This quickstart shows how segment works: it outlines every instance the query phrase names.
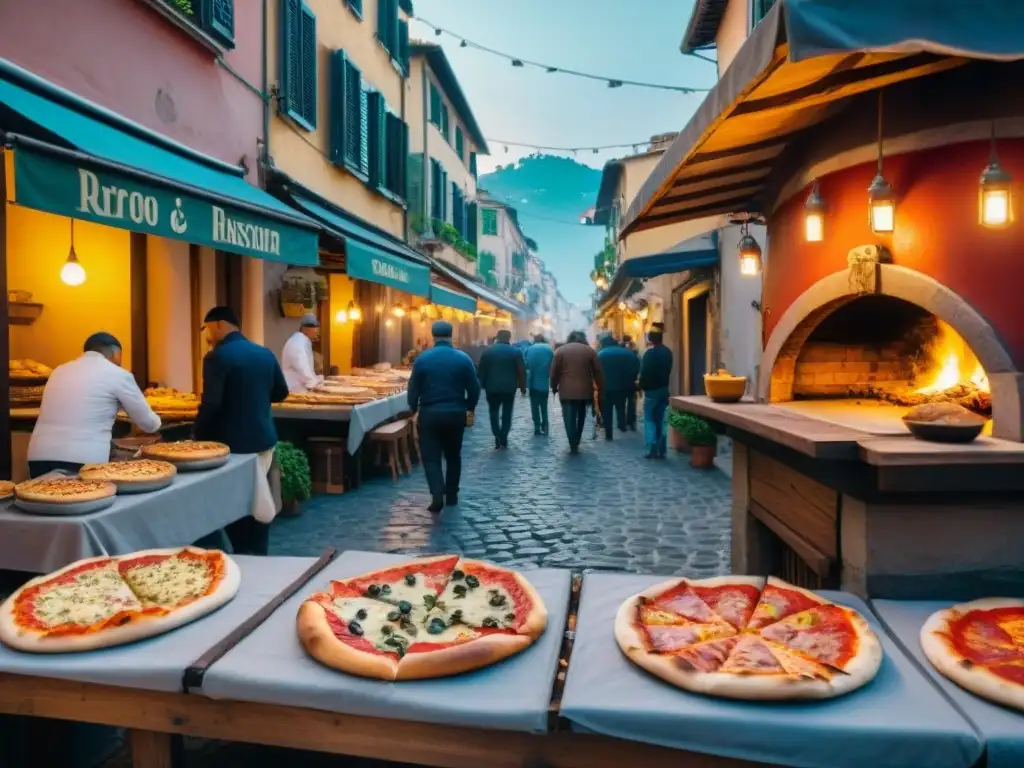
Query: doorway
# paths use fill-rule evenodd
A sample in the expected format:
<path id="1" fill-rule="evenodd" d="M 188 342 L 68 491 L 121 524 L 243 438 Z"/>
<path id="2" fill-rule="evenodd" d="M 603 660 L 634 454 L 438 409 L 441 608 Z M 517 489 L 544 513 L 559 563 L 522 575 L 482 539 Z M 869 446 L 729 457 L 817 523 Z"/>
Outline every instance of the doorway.
<path id="1" fill-rule="evenodd" d="M 705 395 L 704 376 L 707 372 L 707 357 L 708 347 L 707 343 L 708 329 L 708 301 L 709 293 L 705 292 L 687 303 L 688 321 L 688 360 L 690 388 L 689 394 L 696 395 Z"/>

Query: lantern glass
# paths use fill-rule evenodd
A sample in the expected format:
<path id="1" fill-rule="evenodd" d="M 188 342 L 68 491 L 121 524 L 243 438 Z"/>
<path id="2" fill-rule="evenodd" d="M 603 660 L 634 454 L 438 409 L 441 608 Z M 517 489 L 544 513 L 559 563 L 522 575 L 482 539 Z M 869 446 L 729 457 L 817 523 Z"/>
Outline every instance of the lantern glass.
<path id="1" fill-rule="evenodd" d="M 1010 194 L 1008 189 L 982 189 L 981 194 L 981 206 L 982 212 L 981 223 L 986 226 L 997 227 L 1006 225 L 1010 219 Z"/>
<path id="2" fill-rule="evenodd" d="M 877 199 L 870 202 L 871 228 L 874 233 L 890 233 L 894 231 L 895 211 L 895 201 L 890 199 Z"/>
<path id="3" fill-rule="evenodd" d="M 350 308 L 348 311 L 348 316 L 352 321 L 357 322 L 361 321 L 361 311 L 358 307 L 354 306 L 350 306 Z"/>
<path id="4" fill-rule="evenodd" d="M 805 238 L 807 242 L 819 242 L 823 241 L 824 235 L 824 215 L 820 212 L 807 212 L 805 219 Z"/>
<path id="5" fill-rule="evenodd" d="M 760 259 L 756 254 L 750 253 L 741 253 L 740 258 L 740 273 L 744 276 L 756 276 L 760 271 Z"/>

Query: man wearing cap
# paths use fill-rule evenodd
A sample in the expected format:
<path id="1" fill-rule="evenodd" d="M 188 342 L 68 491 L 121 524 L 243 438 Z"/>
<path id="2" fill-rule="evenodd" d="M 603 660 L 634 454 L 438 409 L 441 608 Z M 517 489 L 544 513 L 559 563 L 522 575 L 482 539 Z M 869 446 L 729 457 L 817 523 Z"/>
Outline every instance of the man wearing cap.
<path id="1" fill-rule="evenodd" d="M 315 373 L 313 343 L 317 339 L 319 332 L 319 321 L 314 313 L 307 313 L 302 316 L 300 327 L 288 340 L 284 346 L 281 357 L 281 367 L 290 392 L 297 393 L 312 390 L 323 382 L 323 378 Z"/>
<path id="2" fill-rule="evenodd" d="M 84 353 L 77 359 L 59 366 L 52 372 L 45 386 L 39 416 L 31 436 L 28 453 L 30 477 L 36 477 L 54 470 L 64 470 L 76 473 L 84 464 L 110 461 L 112 430 L 118 411 L 123 410 L 140 430 L 147 433 L 157 432 L 162 422 L 152 410 L 131 373 L 121 367 L 122 349 L 120 342 L 109 333 L 101 332 L 88 337 L 84 345 Z"/>
<path id="3" fill-rule="evenodd" d="M 458 504 L 461 473 L 461 450 L 468 414 L 475 410 L 480 393 L 476 369 L 468 355 L 452 346 L 452 324 L 439 320 L 432 325 L 434 347 L 426 351 L 415 360 L 408 386 L 408 401 L 410 410 L 418 415 L 421 456 L 432 500 L 427 510 L 435 514 L 440 513 L 446 503 L 451 506 Z M 442 456 L 447 464 L 447 476 L 442 469 Z"/>
<path id="4" fill-rule="evenodd" d="M 505 328 L 497 333 L 494 344 L 485 351 L 481 358 L 479 369 L 479 379 L 481 387 L 486 391 L 492 433 L 495 438 L 495 449 L 507 449 L 516 389 L 526 395 L 525 362 L 519 347 L 511 345 L 511 332 Z"/>
<path id="5" fill-rule="evenodd" d="M 194 429 L 195 439 L 219 441 L 228 445 L 233 454 L 258 454 L 258 470 L 255 475 L 253 514 L 230 524 L 225 530 L 236 553 L 266 555 L 269 543 L 269 526 L 277 512 L 267 477 L 272 465 L 277 436 L 271 412 L 271 404 L 285 399 L 289 390 L 280 366 L 270 350 L 247 339 L 240 332 L 238 319 L 232 308 L 221 306 L 210 309 L 203 322 L 212 349 L 203 360 L 203 387 L 202 398 Z"/>

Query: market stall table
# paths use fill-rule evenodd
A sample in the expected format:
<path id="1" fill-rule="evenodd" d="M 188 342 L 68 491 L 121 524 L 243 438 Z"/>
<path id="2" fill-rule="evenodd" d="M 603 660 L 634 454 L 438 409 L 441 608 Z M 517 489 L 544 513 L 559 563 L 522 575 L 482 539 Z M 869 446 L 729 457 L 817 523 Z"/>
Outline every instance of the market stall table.
<path id="1" fill-rule="evenodd" d="M 120 495 L 111 507 L 91 514 L 63 516 L 45 516 L 21 512 L 9 501 L 0 506 L 0 569 L 36 573 L 47 573 L 83 558 L 107 554 L 120 555 L 144 549 L 163 548 L 187 545 L 251 513 L 256 465 L 256 455 L 232 455 L 224 466 L 210 471 L 179 472 L 171 486 L 156 492 Z"/>
<path id="2" fill-rule="evenodd" d="M 943 692 L 977 729 L 986 741 L 987 768 L 1020 768 L 1024 763 L 1024 713 L 990 702 L 963 689 L 935 670 L 922 651 L 919 638 L 921 628 L 930 615 L 957 602 L 953 600 L 939 601 L 906 601 L 874 600 L 871 604 L 889 633 L 939 687 Z"/>
<path id="3" fill-rule="evenodd" d="M 663 580 L 665 577 L 622 574 L 590 574 L 584 580 L 574 645 L 561 704 L 561 715 L 576 729 L 680 749 L 679 766 L 701 765 L 699 753 L 798 768 L 912 768 L 969 768 L 980 758 L 984 746 L 972 727 L 884 632 L 864 602 L 847 593 L 822 592 L 822 596 L 861 611 L 878 634 L 886 655 L 876 679 L 863 688 L 836 699 L 801 702 L 748 702 L 714 698 L 690 693 L 662 682 L 627 661 L 614 639 L 612 624 L 623 600 Z"/>

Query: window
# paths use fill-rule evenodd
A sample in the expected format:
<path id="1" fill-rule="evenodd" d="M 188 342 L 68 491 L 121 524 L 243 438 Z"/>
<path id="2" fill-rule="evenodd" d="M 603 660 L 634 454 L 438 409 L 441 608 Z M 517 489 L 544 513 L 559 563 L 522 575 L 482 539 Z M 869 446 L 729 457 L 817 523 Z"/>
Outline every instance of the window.
<path id="1" fill-rule="evenodd" d="M 477 179 L 477 154 L 475 151 L 471 151 L 470 154 L 469 164 L 469 168 L 470 172 L 474 179 Z"/>
<path id="2" fill-rule="evenodd" d="M 441 107 L 441 121 L 440 130 L 446 142 L 451 143 L 450 126 L 450 116 L 447 104 L 442 102 Z"/>
<path id="3" fill-rule="evenodd" d="M 361 72 L 342 50 L 333 52 L 331 59 L 331 159 L 334 164 L 345 168 L 361 177 L 368 176 L 367 120 Z"/>
<path id="4" fill-rule="evenodd" d="M 387 155 L 385 162 L 385 186 L 396 197 L 404 199 L 406 195 L 406 185 L 408 161 L 408 126 L 401 118 L 389 112 L 386 117 Z"/>
<path id="5" fill-rule="evenodd" d="M 430 102 L 429 121 L 440 129 L 441 127 L 441 112 L 442 102 L 440 92 L 432 81 L 430 84 Z"/>
<path id="6" fill-rule="evenodd" d="M 398 0 L 378 0 L 378 8 L 377 39 L 384 48 L 390 54 L 392 59 L 398 59 Z"/>
<path id="7" fill-rule="evenodd" d="M 753 0 L 752 7 L 753 16 L 752 19 L 752 26 L 756 26 L 767 14 L 775 3 L 775 0 Z"/>
<path id="8" fill-rule="evenodd" d="M 447 174 L 443 167 L 438 161 L 431 159 L 431 217 L 442 222 L 447 222 L 447 200 L 448 186 Z"/>
<path id="9" fill-rule="evenodd" d="M 397 46 L 398 50 L 397 63 L 403 76 L 408 78 L 410 68 L 409 26 L 407 21 L 398 20 L 398 39 Z"/>
<path id="10" fill-rule="evenodd" d="M 345 3 L 353 13 L 355 15 L 361 20 L 363 16 L 362 0 L 345 0 Z"/>
<path id="11" fill-rule="evenodd" d="M 484 208 L 481 215 L 482 223 L 482 234 L 485 235 L 497 236 L 498 232 L 497 221 L 497 209 Z"/>
<path id="12" fill-rule="evenodd" d="M 234 48 L 234 0 L 163 0 L 163 2 L 192 24 L 211 36 L 219 43 L 228 48 Z"/>
<path id="13" fill-rule="evenodd" d="M 464 237 L 464 221 L 463 196 L 461 191 L 456 183 L 452 181 L 451 185 L 452 207 L 452 223 L 457 232 Z"/>
<path id="14" fill-rule="evenodd" d="M 476 203 L 471 203 L 467 205 L 466 214 L 466 232 L 464 236 L 469 243 L 475 248 L 478 242 L 478 207 Z"/>
<path id="15" fill-rule="evenodd" d="M 281 106 L 286 114 L 308 130 L 315 130 L 317 121 L 316 18 L 301 0 L 282 0 L 281 102 Z"/>
<path id="16" fill-rule="evenodd" d="M 385 98 L 378 92 L 367 93 L 368 115 L 368 158 L 369 174 L 368 183 L 372 188 L 380 190 L 386 188 L 387 128 L 387 112 Z"/>
<path id="17" fill-rule="evenodd" d="M 465 163 L 464 148 L 464 138 L 461 126 L 456 125 L 455 130 L 455 150 L 461 162 Z"/>

